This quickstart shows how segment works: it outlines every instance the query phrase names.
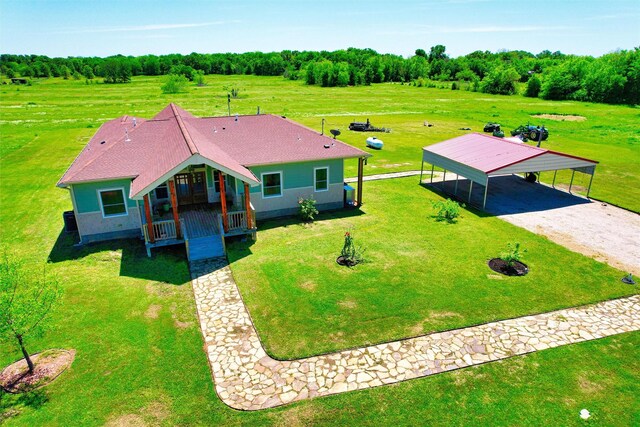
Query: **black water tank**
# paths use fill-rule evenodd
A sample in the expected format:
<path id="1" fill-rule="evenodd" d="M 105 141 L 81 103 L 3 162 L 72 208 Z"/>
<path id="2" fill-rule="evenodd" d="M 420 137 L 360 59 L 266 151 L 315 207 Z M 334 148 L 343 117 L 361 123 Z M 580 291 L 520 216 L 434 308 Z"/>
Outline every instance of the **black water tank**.
<path id="1" fill-rule="evenodd" d="M 77 232 L 78 230 L 76 219 L 73 211 L 65 211 L 63 214 L 65 232 L 69 233 L 73 232 Z"/>

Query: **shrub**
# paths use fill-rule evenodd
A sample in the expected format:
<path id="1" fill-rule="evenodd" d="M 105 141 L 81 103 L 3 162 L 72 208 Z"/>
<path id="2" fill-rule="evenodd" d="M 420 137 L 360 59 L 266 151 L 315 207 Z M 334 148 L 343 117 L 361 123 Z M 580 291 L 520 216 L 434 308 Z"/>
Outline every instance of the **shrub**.
<path id="1" fill-rule="evenodd" d="M 223 90 L 227 91 L 227 93 L 231 95 L 231 97 L 235 99 L 239 97 L 239 94 L 241 90 L 241 88 L 237 86 L 231 85 L 225 85 L 227 86 L 223 86 Z"/>
<path id="2" fill-rule="evenodd" d="M 539 94 L 541 89 L 541 83 L 540 79 L 536 76 L 535 75 L 531 77 L 527 83 L 526 90 L 524 95 L 527 97 L 537 98 Z"/>
<path id="3" fill-rule="evenodd" d="M 499 258 L 506 262 L 509 267 L 513 267 L 516 262 L 521 262 L 523 254 L 528 251 L 525 249 L 520 250 L 520 243 L 517 242 L 513 244 L 509 243 L 507 246 L 507 251 L 501 253 Z"/>
<path id="4" fill-rule="evenodd" d="M 450 199 L 445 200 L 447 201 L 440 201 L 432 203 L 433 208 L 437 210 L 435 217 L 437 221 L 445 221 L 449 223 L 455 223 L 460 213 L 460 207 L 465 207 L 464 203 L 461 205 L 457 202 Z"/>
<path id="5" fill-rule="evenodd" d="M 316 200 L 312 198 L 299 198 L 298 202 L 299 206 L 299 215 L 303 221 L 310 222 L 314 220 L 315 215 L 317 215 L 318 211 L 316 207 Z"/>
<path id="6" fill-rule="evenodd" d="M 365 262 L 364 254 L 365 250 L 363 247 L 357 246 L 355 244 L 352 232 L 348 231 L 345 232 L 343 248 L 342 249 L 340 255 L 343 259 L 346 265 L 351 266 L 361 263 Z"/>
<path id="7" fill-rule="evenodd" d="M 165 82 L 161 87 L 163 93 L 168 94 L 174 94 L 182 92 L 185 92 L 187 87 L 188 81 L 186 77 L 182 75 L 171 74 L 167 78 Z"/>
<path id="8" fill-rule="evenodd" d="M 196 85 L 201 87 L 205 85 L 204 72 L 200 70 L 197 70 L 194 76 L 194 81 Z"/>

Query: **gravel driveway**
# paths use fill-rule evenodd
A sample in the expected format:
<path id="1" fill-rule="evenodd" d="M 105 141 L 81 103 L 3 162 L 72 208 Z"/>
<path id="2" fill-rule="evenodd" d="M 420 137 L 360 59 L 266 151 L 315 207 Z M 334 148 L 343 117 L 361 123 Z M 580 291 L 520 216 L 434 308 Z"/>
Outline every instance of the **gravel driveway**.
<path id="1" fill-rule="evenodd" d="M 542 184 L 532 184 L 525 181 L 520 177 L 511 175 L 491 178 L 486 207 L 487 211 L 509 222 L 538 234 L 543 235 L 556 243 L 625 271 L 640 276 L 640 215 L 600 202 L 573 195 Z"/>

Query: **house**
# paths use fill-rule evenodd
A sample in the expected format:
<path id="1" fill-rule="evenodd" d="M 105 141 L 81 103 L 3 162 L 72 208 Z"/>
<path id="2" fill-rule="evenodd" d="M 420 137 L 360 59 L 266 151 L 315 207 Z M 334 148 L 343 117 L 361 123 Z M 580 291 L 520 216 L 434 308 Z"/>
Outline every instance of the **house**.
<path id="1" fill-rule="evenodd" d="M 81 243 L 129 237 L 144 238 L 149 256 L 151 248 L 176 244 L 186 244 L 189 260 L 224 254 L 224 236 L 243 234 L 256 235 L 256 220 L 295 214 L 299 198 L 315 198 L 319 210 L 339 209 L 345 205 L 344 175 L 344 159 L 359 159 L 359 173 L 357 199 L 353 203 L 358 206 L 362 203 L 362 181 L 364 161 L 369 154 L 282 117 L 267 115 L 198 118 L 174 104 L 170 104 L 151 119 L 147 120 L 125 116 L 104 123 L 67 170 L 57 185 L 69 190 Z"/>

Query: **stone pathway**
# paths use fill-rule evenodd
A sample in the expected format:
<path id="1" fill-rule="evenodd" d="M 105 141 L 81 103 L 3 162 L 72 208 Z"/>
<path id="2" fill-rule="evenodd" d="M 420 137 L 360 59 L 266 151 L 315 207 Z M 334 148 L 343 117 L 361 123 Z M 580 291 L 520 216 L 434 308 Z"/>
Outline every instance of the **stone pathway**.
<path id="1" fill-rule="evenodd" d="M 640 330 L 640 295 L 600 303 L 592 305 L 496 322 L 351 350 L 290 361 L 277 361 L 268 356 L 263 348 L 225 259 L 217 259 L 191 264 L 191 272 L 196 304 L 217 394 L 230 407 L 241 410 L 256 410 L 269 408 L 305 399 L 390 384 L 555 347 L 627 332 Z"/>

